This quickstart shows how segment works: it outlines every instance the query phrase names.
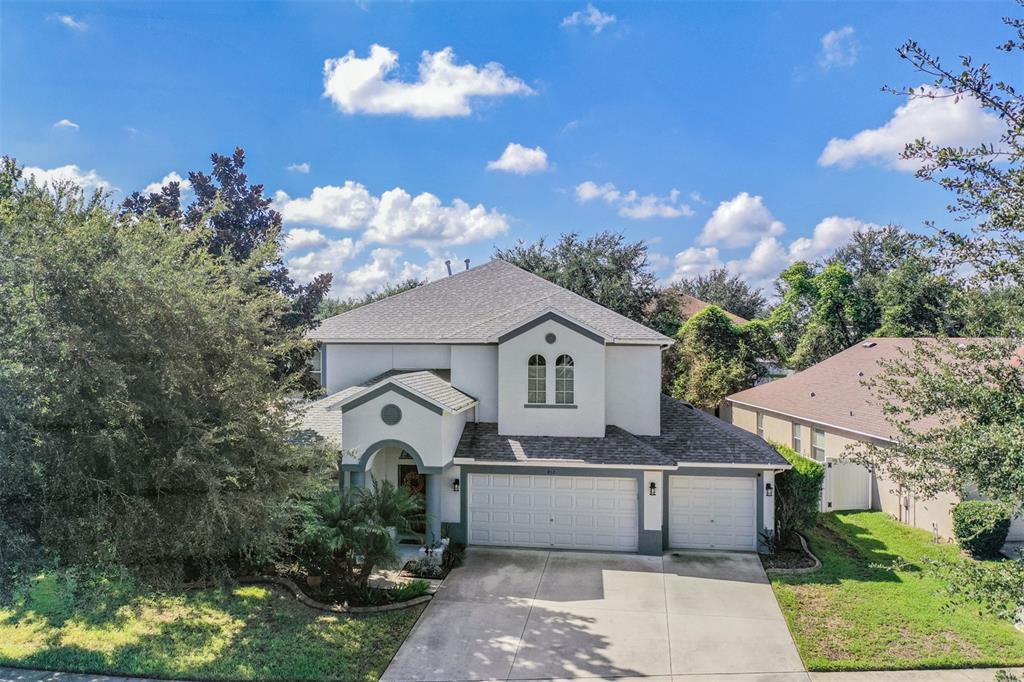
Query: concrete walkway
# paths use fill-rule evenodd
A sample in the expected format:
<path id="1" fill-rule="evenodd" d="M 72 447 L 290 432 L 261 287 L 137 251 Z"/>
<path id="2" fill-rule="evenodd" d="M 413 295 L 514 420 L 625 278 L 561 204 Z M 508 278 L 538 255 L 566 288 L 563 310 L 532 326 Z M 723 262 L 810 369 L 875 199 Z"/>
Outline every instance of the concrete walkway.
<path id="1" fill-rule="evenodd" d="M 992 682 L 998 669 L 968 669 L 964 670 L 902 671 L 823 673 L 747 674 L 708 674 L 621 678 L 588 678 L 592 680 L 614 680 L 618 682 L 876 682 Z M 0 667 L 0 682 L 153 682 L 146 679 L 17 669 Z M 1024 679 L 1024 669 L 1014 669 L 1016 674 Z"/>

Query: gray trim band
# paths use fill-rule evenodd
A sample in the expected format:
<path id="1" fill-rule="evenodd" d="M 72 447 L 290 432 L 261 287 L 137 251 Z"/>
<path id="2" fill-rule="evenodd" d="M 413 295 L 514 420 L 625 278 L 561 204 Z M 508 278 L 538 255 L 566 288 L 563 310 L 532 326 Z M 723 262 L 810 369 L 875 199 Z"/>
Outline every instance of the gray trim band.
<path id="1" fill-rule="evenodd" d="M 547 321 L 555 321 L 585 337 L 602 345 L 606 343 L 605 338 L 558 314 L 553 312 L 548 312 L 498 337 L 498 344 L 503 343 L 534 328 Z"/>
<path id="2" fill-rule="evenodd" d="M 341 406 L 342 413 L 355 408 L 390 391 L 393 391 L 420 405 L 433 412 L 440 415 L 444 412 L 443 408 L 427 400 L 407 389 L 393 382 L 387 381 L 385 383 L 375 388 L 360 395 Z"/>
<path id="3" fill-rule="evenodd" d="M 433 467 L 424 466 L 422 458 L 417 451 L 405 442 L 394 439 L 385 439 L 376 442 L 366 448 L 357 462 L 342 462 L 342 471 L 351 471 L 362 472 L 366 470 L 366 466 L 371 456 L 381 449 L 387 447 L 399 448 L 411 455 L 419 473 L 430 474 L 442 473 L 444 468 L 439 466 Z"/>
<path id="4" fill-rule="evenodd" d="M 562 404 L 540 403 L 526 403 L 523 408 L 537 408 L 560 409 L 578 409 L 578 405 L 574 404 Z"/>

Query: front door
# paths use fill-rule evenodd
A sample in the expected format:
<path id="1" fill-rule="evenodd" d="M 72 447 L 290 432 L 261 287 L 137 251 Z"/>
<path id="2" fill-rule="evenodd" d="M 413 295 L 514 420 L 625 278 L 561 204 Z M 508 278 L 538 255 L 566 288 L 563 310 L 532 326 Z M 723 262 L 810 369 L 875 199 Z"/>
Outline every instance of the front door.
<path id="1" fill-rule="evenodd" d="M 399 485 L 405 488 L 412 494 L 424 498 L 426 481 L 424 475 L 419 473 L 415 464 L 400 464 L 398 466 L 398 477 Z M 425 522 L 413 523 L 413 531 L 422 534 L 426 532 Z"/>

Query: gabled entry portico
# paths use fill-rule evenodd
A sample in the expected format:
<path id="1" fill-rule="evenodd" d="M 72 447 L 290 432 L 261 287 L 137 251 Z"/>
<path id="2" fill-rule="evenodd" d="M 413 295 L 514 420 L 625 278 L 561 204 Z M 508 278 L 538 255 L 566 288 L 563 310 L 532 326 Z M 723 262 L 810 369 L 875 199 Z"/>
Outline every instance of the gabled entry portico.
<path id="1" fill-rule="evenodd" d="M 452 459 L 465 423 L 473 414 L 477 400 L 451 387 L 444 372 L 438 371 L 390 372 L 354 389 L 327 409 L 341 412 L 343 443 L 341 465 L 343 482 L 356 486 L 371 485 L 371 479 L 383 480 L 413 488 L 421 482 L 417 475 L 421 476 L 427 521 L 425 539 L 428 545 L 440 541 L 446 473 L 453 473 Z"/>

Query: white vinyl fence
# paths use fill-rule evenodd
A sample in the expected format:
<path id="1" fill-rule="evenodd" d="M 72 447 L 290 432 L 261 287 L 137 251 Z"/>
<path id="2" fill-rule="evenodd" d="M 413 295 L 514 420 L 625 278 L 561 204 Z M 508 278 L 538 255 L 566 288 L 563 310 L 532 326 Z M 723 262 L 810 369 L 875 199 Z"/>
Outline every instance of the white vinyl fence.
<path id="1" fill-rule="evenodd" d="M 866 468 L 849 460 L 825 458 L 825 476 L 822 489 L 821 512 L 849 510 L 866 510 L 871 508 L 872 492 L 872 473 Z"/>

